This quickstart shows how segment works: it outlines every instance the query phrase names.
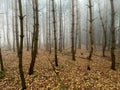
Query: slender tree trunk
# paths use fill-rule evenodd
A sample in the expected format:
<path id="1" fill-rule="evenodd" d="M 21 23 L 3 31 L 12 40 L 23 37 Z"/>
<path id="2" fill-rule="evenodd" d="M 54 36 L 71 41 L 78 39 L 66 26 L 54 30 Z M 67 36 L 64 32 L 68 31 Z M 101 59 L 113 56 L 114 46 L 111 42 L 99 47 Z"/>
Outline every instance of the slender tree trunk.
<path id="1" fill-rule="evenodd" d="M 15 32 L 14 27 L 14 18 L 13 5 L 13 0 L 12 2 L 12 25 L 13 37 L 13 50 L 15 53 L 15 33 L 14 30 Z"/>
<path id="2" fill-rule="evenodd" d="M 89 7 L 90 19 L 90 25 L 89 30 L 90 28 L 89 32 L 90 30 L 89 34 L 90 32 L 90 47 L 91 47 L 88 59 L 91 60 L 93 53 L 94 43 L 93 30 L 93 18 L 92 9 L 92 5 L 91 0 L 89 0 Z"/>
<path id="3" fill-rule="evenodd" d="M 91 2 L 93 1 L 89 0 L 89 6 L 90 20 L 90 25 L 89 29 L 90 37 L 90 49 L 89 58 L 88 56 L 89 63 L 87 69 L 90 70 L 90 61 L 92 57 L 93 53 L 94 43 L 93 30 L 93 20 L 92 7 L 92 3 Z"/>
<path id="4" fill-rule="evenodd" d="M 3 61 L 2 57 L 1 48 L 0 46 L 0 61 L 1 67 L 1 71 L 4 71 Z"/>
<path id="5" fill-rule="evenodd" d="M 103 47 L 103 57 L 105 57 L 105 53 L 107 41 L 107 38 L 105 25 L 103 21 L 102 15 L 101 14 L 100 5 L 100 1 L 98 0 L 99 13 L 100 19 L 102 26 L 104 36 Z"/>
<path id="6" fill-rule="evenodd" d="M 24 76 L 23 67 L 22 63 L 23 49 L 23 38 L 24 36 L 23 31 L 24 33 L 23 26 L 23 17 L 24 19 L 22 12 L 22 5 L 21 0 L 17 0 L 20 2 L 18 2 L 19 6 L 19 11 L 20 15 L 19 19 L 20 17 L 20 31 L 21 29 L 20 35 L 21 33 L 20 38 L 20 43 L 19 56 L 19 70 L 21 81 L 22 86 L 22 90 L 26 89 L 26 84 Z"/>
<path id="7" fill-rule="evenodd" d="M 27 46 L 27 51 L 29 51 L 29 43 L 28 30 L 28 6 L 27 8 L 28 4 L 27 6 L 27 0 L 26 1 L 26 34 Z"/>
<path id="8" fill-rule="evenodd" d="M 74 41 L 74 0 L 72 0 L 72 24 L 71 33 L 72 39 L 71 37 L 72 41 L 72 60 L 75 60 L 75 54 Z"/>
<path id="9" fill-rule="evenodd" d="M 49 1 L 49 52 L 51 55 L 51 24 L 50 19 L 51 21 L 50 17 L 51 19 L 51 12 L 50 14 L 51 6 L 50 0 Z"/>
<path id="10" fill-rule="evenodd" d="M 10 40 L 9 40 L 9 33 L 11 33 L 9 32 L 8 10 L 6 11 L 6 20 L 7 20 L 7 45 L 8 45 L 8 49 L 11 50 L 11 44 L 10 44 Z M 7 8 L 8 9 L 8 8 Z"/>
<path id="11" fill-rule="evenodd" d="M 58 62 L 57 53 L 57 42 L 56 29 L 56 23 L 55 10 L 55 6 L 54 2 L 55 4 L 54 0 L 52 0 L 52 8 L 53 18 L 53 22 L 54 34 L 54 42 L 55 54 L 55 66 L 58 66 Z"/>
<path id="12" fill-rule="evenodd" d="M 112 70 L 115 70 L 115 15 L 114 2 L 113 0 L 110 0 L 111 8 L 111 41 L 112 39 L 111 44 L 111 58 L 112 62 L 111 67 Z"/>
<path id="13" fill-rule="evenodd" d="M 33 6 L 35 3 L 35 16 L 36 14 L 35 19 L 35 24 L 34 22 L 35 26 L 34 24 L 35 28 L 34 26 L 34 31 L 32 43 L 32 58 L 29 70 L 29 75 L 32 75 L 33 74 L 35 62 L 37 54 L 38 46 L 38 42 L 39 28 L 39 21 L 38 8 L 38 0 L 34 0 L 36 1 L 33 1 Z M 33 7 L 34 9 L 34 6 Z"/>
<path id="14" fill-rule="evenodd" d="M 60 1 L 60 10 L 59 15 L 60 23 L 60 27 L 59 30 L 60 28 L 59 35 L 60 33 L 59 37 L 60 35 L 59 42 L 59 51 L 62 52 L 62 9 L 61 0 Z"/>
<path id="15" fill-rule="evenodd" d="M 89 49 L 88 45 L 90 44 L 87 42 L 89 42 L 88 38 L 89 40 L 88 35 L 89 35 L 88 32 L 88 10 L 87 8 L 87 12 L 86 23 L 86 49 L 88 50 Z"/>
<path id="16" fill-rule="evenodd" d="M 17 6 L 18 8 L 17 1 L 18 0 L 15 0 L 15 25 L 16 37 L 16 43 L 17 51 L 17 55 L 19 55 L 19 40 L 18 27 L 18 12 L 17 14 L 18 10 Z"/>
<path id="17" fill-rule="evenodd" d="M 46 0 L 46 49 L 48 52 L 48 20 L 49 22 L 48 17 L 48 0 Z"/>

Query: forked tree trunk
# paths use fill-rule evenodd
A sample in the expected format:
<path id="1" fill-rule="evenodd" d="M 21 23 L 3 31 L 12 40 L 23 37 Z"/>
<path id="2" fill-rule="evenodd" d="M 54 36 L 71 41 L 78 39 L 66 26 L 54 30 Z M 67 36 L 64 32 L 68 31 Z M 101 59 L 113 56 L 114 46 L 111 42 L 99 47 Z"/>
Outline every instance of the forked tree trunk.
<path id="1" fill-rule="evenodd" d="M 24 19 L 22 12 L 22 5 L 21 0 L 18 0 L 19 8 L 20 18 L 19 16 L 20 20 L 20 32 L 21 30 L 20 35 L 20 43 L 19 56 L 19 70 L 21 81 L 22 86 L 22 90 L 26 89 L 26 84 L 24 76 L 23 67 L 22 63 L 23 49 L 23 39 L 24 35 L 23 24 L 23 17 Z"/>
<path id="2" fill-rule="evenodd" d="M 112 62 L 111 67 L 112 70 L 115 70 L 115 15 L 114 2 L 113 0 L 110 0 L 111 8 L 111 58 Z"/>
<path id="3" fill-rule="evenodd" d="M 34 32 L 33 32 L 34 34 L 33 34 L 33 39 L 32 39 L 32 60 L 31 60 L 30 68 L 29 68 L 29 75 L 32 75 L 34 71 L 35 60 L 36 60 L 37 53 L 39 53 L 37 51 L 38 50 L 38 35 L 39 35 L 39 16 L 38 16 L 38 0 L 33 1 L 33 10 L 34 10 L 34 7 L 35 7 L 35 11 L 34 11 L 35 18 L 34 19 L 36 19 L 34 20 Z M 34 6 L 35 5 L 35 6 Z"/>
<path id="4" fill-rule="evenodd" d="M 56 23 L 55 10 L 55 6 L 54 2 L 55 4 L 54 0 L 52 0 L 52 8 L 53 18 L 53 22 L 54 34 L 54 43 L 55 55 L 55 66 L 58 66 L 58 62 L 57 53 L 57 43 L 56 30 Z"/>
<path id="5" fill-rule="evenodd" d="M 98 0 L 99 13 L 100 19 L 102 26 L 104 36 L 103 47 L 103 57 L 105 57 L 105 53 L 107 41 L 107 38 L 105 25 L 103 21 L 102 15 L 101 14 L 100 5 L 100 1 Z"/>

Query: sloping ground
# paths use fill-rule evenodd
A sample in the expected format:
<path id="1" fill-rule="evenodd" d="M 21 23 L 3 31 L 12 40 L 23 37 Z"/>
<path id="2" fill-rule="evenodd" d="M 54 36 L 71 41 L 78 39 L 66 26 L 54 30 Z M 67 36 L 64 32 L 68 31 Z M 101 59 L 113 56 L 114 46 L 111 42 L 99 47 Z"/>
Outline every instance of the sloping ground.
<path id="1" fill-rule="evenodd" d="M 88 54 L 89 53 L 84 50 L 77 52 L 76 59 L 76 61 L 72 61 L 70 52 L 63 52 L 61 55 L 59 52 L 58 56 L 59 62 L 59 67 L 55 68 L 57 69 L 55 71 L 54 68 L 51 63 L 55 64 L 54 63 L 54 56 L 53 52 L 50 56 L 47 52 L 41 52 L 38 54 L 35 66 L 35 70 L 34 74 L 30 76 L 28 75 L 28 71 L 31 59 L 30 60 L 31 56 L 30 52 L 26 52 L 26 50 L 23 55 L 24 55 L 23 59 L 24 67 L 25 79 L 26 77 L 27 90 L 120 90 L 120 60 L 119 56 L 115 59 L 117 59 L 117 63 L 116 66 L 117 70 L 115 71 L 111 70 L 110 67 L 111 64 L 110 59 L 109 53 L 107 53 L 107 57 L 101 57 L 99 52 L 96 52 L 93 57 L 91 63 L 90 61 L 91 70 L 89 71 L 86 69 L 88 62 L 86 58 Z M 0 90 L 20 90 L 21 88 L 20 80 L 19 76 L 18 67 L 18 60 L 15 53 L 11 52 L 5 52 L 3 53 L 3 57 L 5 68 L 5 77 L 2 79 L 0 79 Z M 116 55 L 120 55 L 118 53 L 120 52 L 116 51 Z"/>

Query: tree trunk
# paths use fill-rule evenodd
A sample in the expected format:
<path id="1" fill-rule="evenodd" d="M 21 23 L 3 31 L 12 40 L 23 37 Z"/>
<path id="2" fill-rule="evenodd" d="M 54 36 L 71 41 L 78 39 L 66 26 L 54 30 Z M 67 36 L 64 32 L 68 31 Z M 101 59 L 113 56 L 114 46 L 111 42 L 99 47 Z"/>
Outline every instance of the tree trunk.
<path id="1" fill-rule="evenodd" d="M 27 51 L 29 51 L 29 43 L 28 30 L 28 6 L 27 8 L 28 4 L 27 6 L 27 0 L 26 1 L 26 34 L 27 46 Z"/>
<path id="2" fill-rule="evenodd" d="M 12 2 L 12 25 L 13 37 L 13 50 L 15 53 L 15 35 L 14 30 L 15 32 L 14 27 L 14 15 L 13 8 L 14 10 L 13 5 L 13 0 Z"/>
<path id="3" fill-rule="evenodd" d="M 92 9 L 92 5 L 91 0 L 89 0 L 89 6 L 90 20 L 90 25 L 89 29 L 90 37 L 90 49 L 89 58 L 88 56 L 89 63 L 87 69 L 90 70 L 90 61 L 92 57 L 93 53 L 94 43 L 93 30 L 93 20 Z"/>
<path id="4" fill-rule="evenodd" d="M 2 57 L 1 48 L 0 49 L 0 61 L 1 67 L 1 71 L 4 71 L 3 61 Z"/>
<path id="5" fill-rule="evenodd" d="M 17 0 L 15 0 L 15 25 L 16 37 L 16 41 L 17 53 L 17 57 L 19 54 L 19 40 L 18 27 L 18 15 L 17 10 L 18 12 L 17 4 Z"/>
<path id="6" fill-rule="evenodd" d="M 55 66 L 58 66 L 58 62 L 57 53 L 57 44 L 56 31 L 56 22 L 55 11 L 55 7 L 54 0 L 52 0 L 52 8 L 53 18 L 53 22 L 54 34 L 54 42 L 55 54 Z"/>
<path id="7" fill-rule="evenodd" d="M 19 56 L 19 70 L 21 81 L 22 86 L 22 90 L 26 89 L 26 84 L 24 76 L 23 67 L 22 63 L 23 49 L 23 38 L 24 36 L 23 31 L 24 33 L 23 28 L 23 18 L 24 18 L 22 14 L 22 7 L 21 0 L 17 0 L 20 2 L 18 2 L 19 4 L 19 8 L 20 18 L 19 16 L 20 20 L 20 31 L 21 29 L 20 35 L 21 33 L 20 38 L 20 43 Z"/>
<path id="8" fill-rule="evenodd" d="M 60 10 L 59 15 L 60 23 L 60 27 L 59 30 L 60 28 L 59 35 L 60 33 L 59 37 L 60 35 L 59 42 L 59 51 L 62 52 L 62 9 L 61 0 L 60 1 Z"/>
<path id="9" fill-rule="evenodd" d="M 111 8 L 111 57 L 112 61 L 111 68 L 113 70 L 115 70 L 115 15 L 114 2 L 113 0 L 110 0 Z"/>
<path id="10" fill-rule="evenodd" d="M 88 50 L 89 49 L 88 44 L 89 46 L 89 42 L 88 38 L 89 40 L 88 35 L 89 35 L 88 30 L 88 10 L 87 8 L 87 12 L 86 23 L 86 49 Z"/>
<path id="11" fill-rule="evenodd" d="M 7 46 L 9 50 L 11 50 L 10 38 L 9 38 L 9 33 L 11 33 L 9 32 L 10 29 L 9 29 L 9 21 L 8 21 L 8 10 L 6 11 L 6 20 L 7 20 L 7 45 L 9 45 Z M 8 9 L 8 8 L 7 8 Z"/>
<path id="12" fill-rule="evenodd" d="M 100 5 L 100 1 L 98 0 L 99 13 L 100 19 L 102 26 L 104 36 L 103 47 L 103 57 L 105 57 L 105 53 L 107 41 L 107 38 L 105 25 L 103 21 L 102 15 L 101 14 Z"/>
<path id="13" fill-rule="evenodd" d="M 88 59 L 91 60 L 93 53 L 94 43 L 93 30 L 93 22 L 92 9 L 92 5 L 91 0 L 89 0 L 89 7 L 90 19 L 90 25 L 89 29 L 90 37 L 90 49 L 91 47 Z"/>
<path id="14" fill-rule="evenodd" d="M 71 39 L 72 43 L 72 48 L 71 46 L 72 50 L 72 60 L 75 60 L 75 54 L 74 41 L 74 0 L 72 0 L 72 24 L 71 33 L 72 39 L 71 37 L 72 41 Z"/>
<path id="15" fill-rule="evenodd" d="M 51 55 L 51 24 L 50 19 L 51 21 L 50 17 L 51 19 L 51 14 L 50 16 L 51 12 L 50 14 L 51 6 L 50 0 L 49 1 L 49 52 Z"/>
<path id="16" fill-rule="evenodd" d="M 36 58 L 38 51 L 37 53 L 38 47 L 38 42 L 39 28 L 39 22 L 38 9 L 38 0 L 37 0 L 33 1 L 33 9 L 34 11 L 34 7 L 36 8 L 35 9 L 34 13 L 35 17 L 34 20 L 35 18 L 34 22 L 35 20 L 34 25 L 34 33 L 33 31 L 34 35 L 33 33 L 32 46 L 32 58 L 29 70 L 29 75 L 32 75 L 34 70 L 34 67 Z M 34 5 L 35 3 L 35 6 L 34 6 Z"/>

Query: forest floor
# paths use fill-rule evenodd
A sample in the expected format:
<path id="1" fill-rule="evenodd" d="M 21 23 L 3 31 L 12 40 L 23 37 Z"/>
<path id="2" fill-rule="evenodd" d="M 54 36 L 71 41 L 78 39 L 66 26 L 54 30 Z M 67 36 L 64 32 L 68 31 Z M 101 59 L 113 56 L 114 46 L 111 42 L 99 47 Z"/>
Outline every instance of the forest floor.
<path id="1" fill-rule="evenodd" d="M 84 50 L 79 50 L 76 55 L 76 61 L 72 61 L 71 57 L 71 53 L 68 51 L 63 51 L 63 53 L 62 54 L 58 53 L 59 66 L 54 70 L 54 67 L 52 66 L 54 63 L 54 53 L 53 53 L 50 55 L 49 53 L 42 50 L 40 50 L 37 56 L 37 57 L 34 70 L 35 71 L 33 75 L 29 76 L 28 73 L 28 71 L 31 59 L 31 53 L 26 51 L 24 51 L 23 58 L 23 65 L 26 82 L 27 86 L 27 90 L 120 90 L 120 51 L 116 51 L 116 71 L 111 70 L 110 67 L 111 65 L 110 54 L 107 50 L 106 56 L 108 57 L 102 57 L 101 51 L 98 51 L 94 52 L 94 54 L 90 63 L 91 70 L 89 72 L 87 69 L 88 61 L 86 58 L 88 55 L 88 51 Z M 3 54 L 3 58 L 5 70 L 4 74 L 6 75 L 4 77 L 0 79 L 0 90 L 20 90 L 21 88 L 21 84 L 19 76 L 18 63 L 18 59 L 15 52 L 4 51 L 2 54 Z"/>

